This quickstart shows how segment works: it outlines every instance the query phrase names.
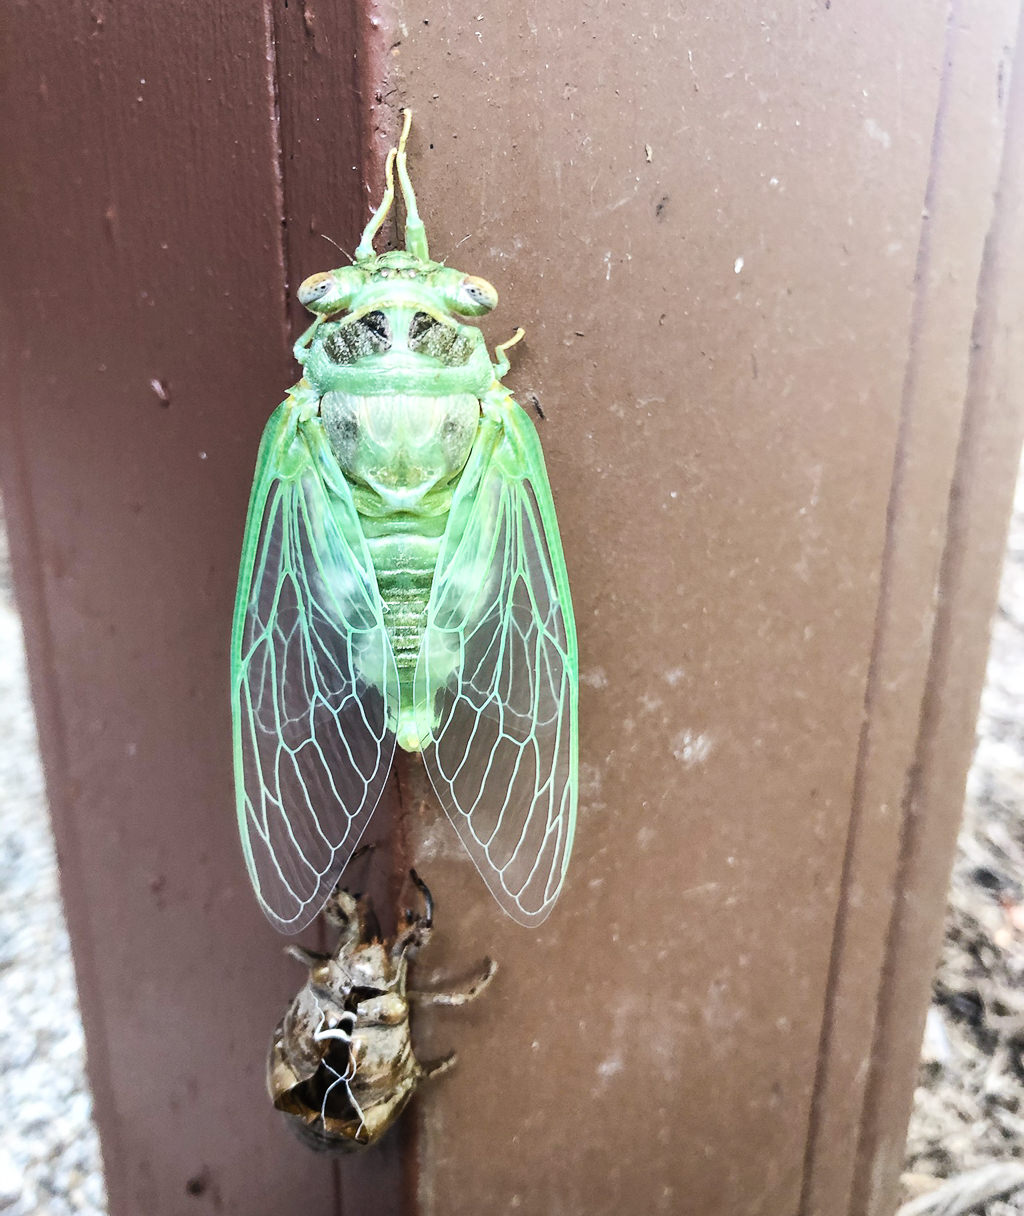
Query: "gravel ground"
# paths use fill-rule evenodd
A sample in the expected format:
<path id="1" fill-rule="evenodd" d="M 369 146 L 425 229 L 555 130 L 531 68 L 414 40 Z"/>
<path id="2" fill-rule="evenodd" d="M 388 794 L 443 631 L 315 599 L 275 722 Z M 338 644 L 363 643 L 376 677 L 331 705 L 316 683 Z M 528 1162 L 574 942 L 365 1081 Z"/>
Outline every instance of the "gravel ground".
<path id="1" fill-rule="evenodd" d="M 78 1011 L 68 939 L 57 889 L 56 865 L 27 685 L 20 622 L 14 608 L 5 536 L 0 515 L 0 738 L 5 742 L 0 751 L 0 1110 L 4 1111 L 0 1150 L 0 1211 L 7 1216 L 103 1216 L 106 1204 L 98 1141 L 91 1115 L 91 1100 L 84 1073 L 84 1042 Z"/>
<path id="2" fill-rule="evenodd" d="M 979 743 L 968 783 L 964 823 L 960 834 L 947 911 L 945 942 L 936 975 L 908 1144 L 906 1194 L 926 1193 L 935 1181 L 1000 1160 L 1024 1159 L 1024 816 L 1024 545 L 1024 475 L 1018 487 L 978 727 Z M 963 1210 L 991 1216 L 1024 1216 L 1024 1189 L 1014 1196 Z"/>
<path id="3" fill-rule="evenodd" d="M 1024 1216 L 1024 1189 L 1005 1195 L 968 1207 L 967 1184 L 951 1194 L 964 1172 L 1024 1158 L 1024 724 L 1019 708 L 1024 701 L 1024 481 L 1021 477 L 979 725 L 979 747 L 969 780 L 967 802 L 950 894 L 945 944 L 936 977 L 909 1137 L 904 1178 L 905 1216 Z M 84 1070 L 84 1042 L 78 1015 L 68 941 L 57 890 L 56 867 L 28 693 L 20 626 L 14 607 L 2 515 L 0 511 L 0 736 L 7 744 L 0 752 L 0 1108 L 5 1114 L 0 1142 L 0 1212 L 10 1216 L 105 1216 L 106 1204 L 99 1149 Z M 983 1191 L 993 1169 L 984 1169 L 973 1177 Z M 61 1026 L 52 1025 L 53 1011 L 63 1011 Z"/>

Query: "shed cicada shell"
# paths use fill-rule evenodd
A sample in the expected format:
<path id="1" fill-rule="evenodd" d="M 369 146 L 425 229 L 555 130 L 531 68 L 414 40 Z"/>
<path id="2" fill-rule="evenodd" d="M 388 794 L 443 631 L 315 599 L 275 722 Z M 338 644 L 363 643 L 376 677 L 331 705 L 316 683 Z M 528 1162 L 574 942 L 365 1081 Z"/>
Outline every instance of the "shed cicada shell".
<path id="1" fill-rule="evenodd" d="M 377 1142 L 395 1122 L 422 1081 L 447 1072 L 455 1063 L 454 1053 L 427 1065 L 419 1063 L 410 1043 L 410 1004 L 462 1005 L 474 999 L 487 987 L 498 968 L 487 959 L 477 980 L 465 990 L 450 992 L 421 992 L 407 990 L 408 960 L 430 939 L 434 905 L 429 890 L 413 870 L 410 876 L 424 898 L 423 913 L 408 912 L 393 941 L 383 941 L 374 929 L 372 912 L 365 903 L 339 888 L 325 908 L 327 918 L 340 932 L 332 954 L 319 954 L 293 945 L 288 951 L 309 967 L 309 977 L 274 1033 L 268 1065 L 268 1087 L 275 1107 L 284 1113 L 299 1137 L 316 1150 L 345 1153 L 360 1150 Z"/>

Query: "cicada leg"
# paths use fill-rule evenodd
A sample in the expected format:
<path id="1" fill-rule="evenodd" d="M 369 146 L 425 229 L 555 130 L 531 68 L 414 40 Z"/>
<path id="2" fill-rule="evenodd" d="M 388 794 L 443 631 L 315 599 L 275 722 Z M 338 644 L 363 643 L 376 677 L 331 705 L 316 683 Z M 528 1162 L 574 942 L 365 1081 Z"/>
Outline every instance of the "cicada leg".
<path id="1" fill-rule="evenodd" d="M 452 1069 L 457 1063 L 457 1055 L 454 1051 L 435 1061 L 430 1062 L 421 1066 L 424 1080 L 433 1079 L 446 1073 Z"/>
<path id="2" fill-rule="evenodd" d="M 510 369 L 510 363 L 506 355 L 505 351 L 522 340 L 525 336 L 525 330 L 520 326 L 511 339 L 499 345 L 495 349 L 496 361 L 494 365 L 495 378 L 501 380 Z"/>
<path id="3" fill-rule="evenodd" d="M 324 316 L 317 316 L 309 327 L 302 334 L 293 345 L 293 355 L 295 359 L 301 366 L 305 366 L 310 347 L 318 329 L 324 320 Z"/>
<path id="4" fill-rule="evenodd" d="M 407 1000 L 411 1003 L 426 1005 L 461 1006 L 473 1001 L 486 989 L 493 979 L 498 969 L 497 963 L 491 959 L 487 958 L 482 961 L 480 974 L 466 988 L 447 991 L 428 992 L 424 991 L 407 991 Z"/>
<path id="5" fill-rule="evenodd" d="M 330 962 L 333 956 L 329 953 L 312 950 L 297 944 L 293 944 L 285 947 L 285 954 L 312 970 L 316 966 Z"/>
<path id="6" fill-rule="evenodd" d="M 398 959 L 421 948 L 428 941 L 433 925 L 434 902 L 430 890 L 414 869 L 410 871 L 410 878 L 424 898 L 424 911 L 420 913 L 408 908 L 404 910 L 402 925 L 391 949 L 392 959 Z"/>

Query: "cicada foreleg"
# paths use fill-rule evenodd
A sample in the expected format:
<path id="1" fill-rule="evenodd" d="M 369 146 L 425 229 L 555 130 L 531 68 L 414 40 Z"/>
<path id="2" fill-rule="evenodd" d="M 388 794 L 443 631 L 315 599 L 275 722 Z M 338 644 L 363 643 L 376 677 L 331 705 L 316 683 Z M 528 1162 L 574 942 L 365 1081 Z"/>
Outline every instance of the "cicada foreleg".
<path id="1" fill-rule="evenodd" d="M 505 352 L 511 347 L 515 345 L 525 337 L 525 329 L 518 327 L 513 337 L 495 348 L 496 361 L 494 365 L 495 377 L 500 381 L 510 369 L 510 362 Z"/>
<path id="2" fill-rule="evenodd" d="M 300 365 L 304 367 L 311 347 L 319 327 L 326 318 L 322 315 L 318 315 L 311 324 L 301 335 L 293 345 L 293 356 Z"/>
<path id="3" fill-rule="evenodd" d="M 426 884 L 414 870 L 410 870 L 410 878 L 424 899 L 424 912 L 419 913 L 412 909 L 405 909 L 402 921 L 402 926 L 391 948 L 391 955 L 394 960 L 415 952 L 428 942 L 433 925 L 433 917 L 434 903 L 432 894 Z"/>

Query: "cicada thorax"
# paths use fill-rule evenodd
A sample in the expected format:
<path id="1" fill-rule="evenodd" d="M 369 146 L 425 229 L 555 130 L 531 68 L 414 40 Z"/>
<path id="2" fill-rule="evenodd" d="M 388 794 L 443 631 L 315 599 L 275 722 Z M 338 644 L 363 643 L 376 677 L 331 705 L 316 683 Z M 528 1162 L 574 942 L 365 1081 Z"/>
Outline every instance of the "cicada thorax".
<path id="1" fill-rule="evenodd" d="M 340 470 L 349 482 L 372 559 L 399 678 L 399 715 L 394 725 L 399 745 L 409 751 L 419 751 L 424 734 L 431 729 L 430 707 L 415 704 L 414 682 L 427 616 L 427 606 L 455 486 L 471 454 L 480 426 L 481 398 L 494 374 L 479 329 L 461 324 L 416 299 L 399 303 L 383 299 L 353 315 L 321 327 L 306 361 L 306 373 L 320 393 L 320 417 Z M 478 352 L 487 360 L 485 373 Z"/>

